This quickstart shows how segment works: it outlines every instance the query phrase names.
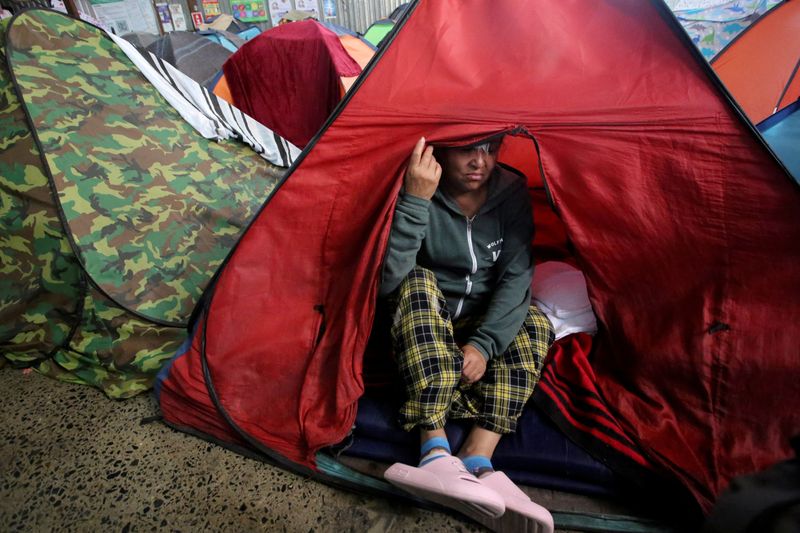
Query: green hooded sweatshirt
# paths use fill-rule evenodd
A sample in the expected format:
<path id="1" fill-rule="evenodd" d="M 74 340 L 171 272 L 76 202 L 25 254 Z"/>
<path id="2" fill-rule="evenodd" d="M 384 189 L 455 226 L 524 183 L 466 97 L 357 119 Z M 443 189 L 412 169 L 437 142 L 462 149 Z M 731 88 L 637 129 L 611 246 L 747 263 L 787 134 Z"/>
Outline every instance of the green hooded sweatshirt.
<path id="1" fill-rule="evenodd" d="M 530 288 L 533 272 L 532 250 L 533 224 L 526 179 L 497 165 L 489 181 L 487 200 L 472 219 L 468 219 L 453 200 L 439 188 L 430 201 L 401 192 L 395 210 L 387 252 L 383 267 L 380 295 L 387 296 L 396 290 L 407 274 L 417 265 L 433 271 L 447 303 L 448 310 L 453 321 L 463 317 L 483 317 L 482 323 L 466 341 L 479 349 L 488 360 L 505 351 L 524 323 L 530 303 Z"/>

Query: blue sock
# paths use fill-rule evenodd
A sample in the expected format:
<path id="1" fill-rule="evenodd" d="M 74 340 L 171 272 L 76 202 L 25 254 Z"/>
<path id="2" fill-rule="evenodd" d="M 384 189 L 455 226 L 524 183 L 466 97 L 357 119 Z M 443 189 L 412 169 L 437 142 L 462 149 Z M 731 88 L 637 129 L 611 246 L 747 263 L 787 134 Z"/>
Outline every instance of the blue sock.
<path id="1" fill-rule="evenodd" d="M 420 455 L 421 459 L 419 465 L 422 466 L 440 457 L 451 454 L 449 443 L 447 439 L 443 437 L 433 437 L 424 442 L 421 446 L 421 450 Z"/>
<path id="2" fill-rule="evenodd" d="M 477 477 L 482 474 L 494 471 L 490 458 L 485 456 L 474 455 L 461 458 L 468 471 Z"/>

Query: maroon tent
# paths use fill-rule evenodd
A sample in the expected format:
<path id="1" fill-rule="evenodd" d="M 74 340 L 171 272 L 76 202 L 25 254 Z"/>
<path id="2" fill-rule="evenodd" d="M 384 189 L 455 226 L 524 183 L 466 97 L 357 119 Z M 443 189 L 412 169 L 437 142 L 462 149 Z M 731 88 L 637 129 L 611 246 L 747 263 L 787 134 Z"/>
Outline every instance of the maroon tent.
<path id="1" fill-rule="evenodd" d="M 415 3 L 397 35 L 345 100 L 345 105 L 309 146 L 229 257 L 207 298 L 190 349 L 175 359 L 160 387 L 160 403 L 167 422 L 230 443 L 247 443 L 314 470 L 316 450 L 342 440 L 350 431 L 363 390 L 362 361 L 374 316 L 379 272 L 406 158 L 419 136 L 442 145 L 484 138 L 505 131 L 534 138 L 540 154 L 542 174 L 586 278 L 600 328 L 590 356 L 570 367 L 554 364 L 544 391 L 551 414 L 564 430 L 613 467 L 664 473 L 686 486 L 705 509 L 733 476 L 760 469 L 790 455 L 789 436 L 800 429 L 800 190 L 726 98 L 715 77 L 661 2 L 634 0 L 579 1 L 439 0 Z"/>

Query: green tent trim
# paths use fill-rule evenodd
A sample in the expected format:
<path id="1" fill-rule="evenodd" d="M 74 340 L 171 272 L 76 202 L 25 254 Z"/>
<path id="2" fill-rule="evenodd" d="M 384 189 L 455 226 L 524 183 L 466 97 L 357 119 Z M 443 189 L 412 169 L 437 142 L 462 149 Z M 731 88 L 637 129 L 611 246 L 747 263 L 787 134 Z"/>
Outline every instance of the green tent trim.
<path id="1" fill-rule="evenodd" d="M 395 23 L 389 19 L 385 19 L 374 22 L 364 34 L 363 37 L 372 44 L 377 47 L 381 45 L 380 44 L 389 33 L 394 29 Z"/>

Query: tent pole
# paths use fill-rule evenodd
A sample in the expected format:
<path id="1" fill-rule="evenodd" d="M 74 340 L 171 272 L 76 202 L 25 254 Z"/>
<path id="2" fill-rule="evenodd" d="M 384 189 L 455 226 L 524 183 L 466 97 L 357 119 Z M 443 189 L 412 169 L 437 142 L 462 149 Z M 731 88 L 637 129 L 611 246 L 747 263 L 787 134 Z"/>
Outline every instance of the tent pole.
<path id="1" fill-rule="evenodd" d="M 80 13 L 75 3 L 75 0 L 63 0 L 65 6 L 69 15 L 76 18 L 80 19 Z"/>

